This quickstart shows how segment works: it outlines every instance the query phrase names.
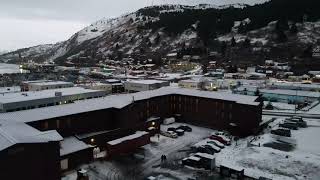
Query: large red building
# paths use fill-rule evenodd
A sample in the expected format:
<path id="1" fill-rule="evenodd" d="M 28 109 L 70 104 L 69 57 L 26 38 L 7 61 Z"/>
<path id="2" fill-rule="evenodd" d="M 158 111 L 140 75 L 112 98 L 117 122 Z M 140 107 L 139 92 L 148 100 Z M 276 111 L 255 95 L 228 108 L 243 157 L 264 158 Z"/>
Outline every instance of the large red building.
<path id="1" fill-rule="evenodd" d="M 102 148 L 106 148 L 106 142 L 110 141 L 133 134 L 137 131 L 148 131 L 149 126 L 154 126 L 158 131 L 162 119 L 174 116 L 179 117 L 178 120 L 184 122 L 216 129 L 227 130 L 235 135 L 242 136 L 246 136 L 255 133 L 258 129 L 261 121 L 262 107 L 261 103 L 257 101 L 258 97 L 252 96 L 234 95 L 234 94 L 218 92 L 211 92 L 169 87 L 160 89 L 130 94 L 115 95 L 99 98 L 77 101 L 73 103 L 63 105 L 20 111 L 5 113 L 0 113 L 0 119 L 4 119 L 8 122 L 15 122 L 24 123 L 41 131 L 55 130 L 65 138 L 73 137 L 72 142 L 77 144 L 80 149 L 64 150 L 71 153 L 62 155 L 59 159 L 65 163 L 68 157 L 79 157 L 75 155 L 78 152 L 90 156 L 91 149 L 81 144 L 83 142 L 96 145 Z M 91 157 L 81 157 L 83 160 L 76 158 L 69 159 L 77 159 L 77 163 L 71 162 L 73 168 L 78 164 L 85 163 L 91 160 Z M 159 117 L 152 120 L 149 119 L 154 116 Z M 64 146 L 68 147 L 67 142 L 63 142 Z"/>

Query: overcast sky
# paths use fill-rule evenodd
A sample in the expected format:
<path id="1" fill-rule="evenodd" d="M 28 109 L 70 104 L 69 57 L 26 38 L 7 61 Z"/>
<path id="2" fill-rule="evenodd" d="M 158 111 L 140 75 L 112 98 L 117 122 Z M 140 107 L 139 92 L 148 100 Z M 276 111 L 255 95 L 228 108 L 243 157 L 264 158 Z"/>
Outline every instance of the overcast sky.
<path id="1" fill-rule="evenodd" d="M 104 17 L 116 17 L 125 13 L 134 11 L 140 8 L 151 4 L 151 0 L 68 0 L 0 0 L 0 50 L 13 50 L 19 48 L 31 46 L 46 43 L 54 43 L 68 39 L 73 34 L 84 27 Z"/>
<path id="2" fill-rule="evenodd" d="M 12 50 L 25 47 L 33 46 L 41 44 L 54 43 L 65 40 L 84 27 L 104 17 L 109 18 L 116 17 L 123 14 L 131 12 L 143 7 L 152 5 L 167 3 L 195 5 L 199 3 L 210 3 L 220 5 L 234 3 L 240 3 L 253 4 L 257 2 L 263 2 L 268 0 L 0 0 L 0 50 Z"/>

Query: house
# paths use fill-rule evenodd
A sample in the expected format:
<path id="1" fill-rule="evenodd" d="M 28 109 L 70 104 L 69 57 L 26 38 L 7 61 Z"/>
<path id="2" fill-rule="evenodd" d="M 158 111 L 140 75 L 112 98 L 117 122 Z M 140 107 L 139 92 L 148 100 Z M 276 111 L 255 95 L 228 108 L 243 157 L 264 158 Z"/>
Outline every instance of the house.
<path id="1" fill-rule="evenodd" d="M 129 80 L 125 82 L 124 81 L 124 86 L 126 91 L 131 92 L 136 92 L 152 90 L 167 86 L 171 85 L 169 84 L 171 83 L 167 81 L 151 80 Z"/>

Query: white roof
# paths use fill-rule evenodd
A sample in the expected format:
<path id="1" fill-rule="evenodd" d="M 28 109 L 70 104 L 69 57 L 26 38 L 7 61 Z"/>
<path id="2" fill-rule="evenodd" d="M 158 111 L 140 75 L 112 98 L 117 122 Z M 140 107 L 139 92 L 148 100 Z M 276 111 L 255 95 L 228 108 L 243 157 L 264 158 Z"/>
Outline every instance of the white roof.
<path id="1" fill-rule="evenodd" d="M 22 89 L 18 86 L 15 86 L 11 87 L 1 87 L 0 90 L 0 94 L 5 93 L 9 93 L 20 92 L 21 90 Z"/>
<path id="2" fill-rule="evenodd" d="M 195 155 L 205 158 L 213 160 L 214 158 L 215 160 L 215 156 L 210 154 L 204 153 L 196 153 Z"/>
<path id="3" fill-rule="evenodd" d="M 64 140 L 60 142 L 61 147 L 60 150 L 60 156 L 66 155 L 69 154 L 86 149 L 90 148 L 90 146 L 83 142 L 79 140 L 75 137 L 71 136 L 73 137 L 69 137 L 62 139 Z"/>
<path id="4" fill-rule="evenodd" d="M 24 123 L 10 123 L 6 124 L 2 124 L 0 128 L 0 150 L 6 149 L 7 148 L 13 145 L 21 143 L 43 143 L 51 141 L 61 141 L 63 138 L 54 130 L 46 131 L 42 132 Z"/>
<path id="5" fill-rule="evenodd" d="M 186 159 L 188 159 L 196 161 L 200 161 L 200 158 L 199 157 L 191 156 Z"/>
<path id="6" fill-rule="evenodd" d="M 255 96 L 249 96 L 234 94 L 223 92 L 216 92 L 202 91 L 193 89 L 189 89 L 174 87 L 164 87 L 159 89 L 148 91 L 141 92 L 130 94 L 121 94 L 108 96 L 100 98 L 97 98 L 79 101 L 75 101 L 74 103 L 48 107 L 19 111 L 14 112 L 0 113 L 0 120 L 8 120 L 20 122 L 29 122 L 42 120 L 75 114 L 98 110 L 112 108 L 122 108 L 132 103 L 133 99 L 136 101 L 161 96 L 173 94 L 184 95 L 199 97 L 209 98 L 214 99 L 219 99 L 229 101 L 233 101 L 237 103 L 257 106 L 260 103 L 254 101 L 258 98 Z"/>
<path id="7" fill-rule="evenodd" d="M 166 81 L 152 80 L 130 80 L 125 82 L 126 83 L 131 83 L 144 84 L 148 84 L 149 85 L 153 84 L 162 83 Z"/>
<path id="8" fill-rule="evenodd" d="M 127 136 L 111 141 L 108 142 L 108 144 L 113 145 L 119 144 L 125 141 L 132 140 L 140 137 L 144 135 L 149 134 L 148 132 L 142 131 L 137 131 L 136 133 L 131 135 Z"/>
<path id="9" fill-rule="evenodd" d="M 22 82 L 25 83 L 35 85 L 41 86 L 56 85 L 64 85 L 68 84 L 70 85 L 74 84 L 72 82 L 58 81 L 43 80 L 40 80 L 36 81 L 26 81 Z"/>
<path id="10" fill-rule="evenodd" d="M 295 96 L 311 97 L 316 97 L 314 98 L 320 97 L 320 93 L 318 92 L 307 91 L 295 90 L 277 89 L 259 89 L 259 91 L 263 93 L 274 94 L 286 95 Z M 257 88 L 255 87 L 249 87 L 243 86 L 236 89 L 242 91 L 246 88 L 247 91 L 256 91 Z"/>
<path id="11" fill-rule="evenodd" d="M 38 91 L 19 92 L 13 93 L 7 93 L 0 95 L 0 103 L 11 103 L 15 102 L 28 101 L 32 100 L 49 98 L 56 97 L 55 94 L 57 92 L 62 92 L 62 96 L 66 96 L 73 95 L 88 93 L 95 92 L 100 92 L 102 91 L 98 90 L 85 89 L 81 87 L 69 87 L 71 88 L 66 88 L 54 89 Z"/>

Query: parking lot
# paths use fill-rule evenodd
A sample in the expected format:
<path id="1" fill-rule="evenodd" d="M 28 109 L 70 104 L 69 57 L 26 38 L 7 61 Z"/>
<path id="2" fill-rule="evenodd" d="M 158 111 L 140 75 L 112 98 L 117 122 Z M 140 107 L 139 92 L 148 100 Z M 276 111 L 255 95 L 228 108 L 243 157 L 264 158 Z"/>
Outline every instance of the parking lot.
<path id="1" fill-rule="evenodd" d="M 82 168 L 88 170 L 88 173 L 90 180 L 104 180 L 108 179 L 112 180 L 133 179 L 143 179 L 151 175 L 161 175 L 168 178 L 164 179 L 186 179 L 191 177 L 200 176 L 203 174 L 196 170 L 185 169 L 181 164 L 181 160 L 189 155 L 192 145 L 210 136 L 213 130 L 191 125 L 187 125 L 192 128 L 192 132 L 185 132 L 183 135 L 176 138 L 172 138 L 161 135 L 156 135 L 151 138 L 151 143 L 137 150 L 134 155 L 128 156 L 123 156 L 109 160 L 96 161 L 90 164 L 81 166 Z M 65 180 L 72 180 L 76 179 L 76 171 L 67 172 L 62 179 Z M 177 127 L 185 124 L 177 123 L 167 125 L 161 125 L 161 130 L 165 131 L 170 127 Z M 167 159 L 165 163 L 161 163 L 161 155 L 166 155 Z M 163 175 L 167 174 L 167 176 Z"/>

